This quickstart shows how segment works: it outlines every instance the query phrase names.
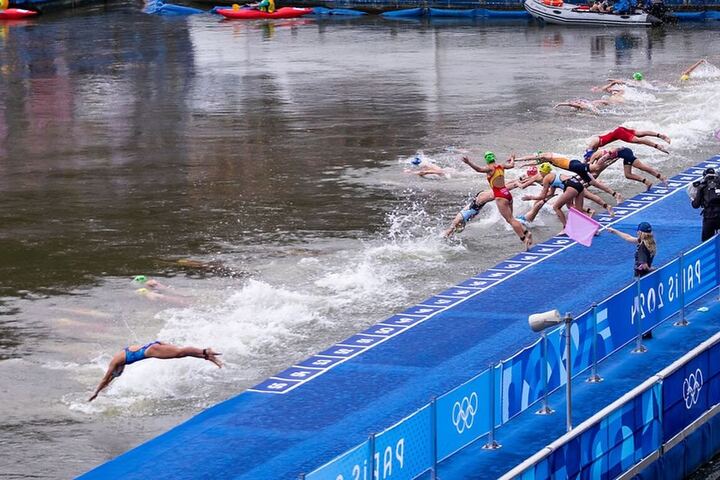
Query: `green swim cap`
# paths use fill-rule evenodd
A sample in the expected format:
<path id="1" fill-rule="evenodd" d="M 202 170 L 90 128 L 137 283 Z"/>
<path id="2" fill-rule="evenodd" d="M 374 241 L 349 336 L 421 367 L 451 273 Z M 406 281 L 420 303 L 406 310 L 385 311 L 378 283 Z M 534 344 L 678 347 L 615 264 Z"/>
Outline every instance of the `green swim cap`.
<path id="1" fill-rule="evenodd" d="M 486 163 L 491 164 L 489 163 L 494 163 L 496 159 L 495 154 L 491 151 L 486 151 L 484 155 L 484 160 L 485 158 Z"/>
<path id="2" fill-rule="evenodd" d="M 635 72 L 633 75 L 633 79 L 637 81 L 642 81 L 644 77 L 642 73 L 638 72 Z"/>
<path id="3" fill-rule="evenodd" d="M 138 275 L 134 277 L 133 280 L 135 282 L 141 283 L 141 284 L 146 282 L 147 281 L 147 277 L 144 275 Z"/>

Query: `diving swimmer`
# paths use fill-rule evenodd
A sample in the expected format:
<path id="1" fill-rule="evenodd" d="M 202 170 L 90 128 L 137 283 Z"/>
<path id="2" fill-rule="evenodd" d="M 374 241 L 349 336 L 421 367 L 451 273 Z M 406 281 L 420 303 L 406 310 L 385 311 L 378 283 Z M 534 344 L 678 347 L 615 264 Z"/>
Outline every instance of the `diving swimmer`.
<path id="1" fill-rule="evenodd" d="M 553 172 L 550 164 L 546 162 L 541 164 L 539 169 L 540 173 L 543 177 L 542 186 L 542 191 L 536 196 L 524 196 L 522 200 L 531 200 L 544 201 L 548 199 L 556 188 L 560 188 L 564 191 L 555 201 L 553 208 L 564 228 L 567 219 L 562 211 L 562 206 L 573 204 L 577 210 L 584 211 L 583 201 L 585 188 L 577 176 L 573 176 L 561 175 Z"/>
<path id="2" fill-rule="evenodd" d="M 633 168 L 649 173 L 662 182 L 667 183 L 668 179 L 660 172 L 649 165 L 639 160 L 631 149 L 626 147 L 621 147 L 596 151 L 590 159 L 591 165 L 600 164 L 599 172 L 603 170 L 619 159 L 622 159 L 625 178 L 642 183 L 648 189 L 654 184 L 645 178 L 633 173 Z"/>
<path id="3" fill-rule="evenodd" d="M 513 217 L 513 209 L 512 196 L 508 188 L 505 183 L 505 170 L 514 168 L 515 164 L 514 156 L 510 156 L 506 162 L 502 165 L 496 164 L 496 158 L 493 152 L 487 151 L 484 156 L 486 166 L 481 166 L 476 164 L 467 157 L 463 156 L 462 161 L 479 173 L 485 173 L 491 188 L 497 206 L 500 213 L 505 220 L 513 229 L 523 243 L 528 249 L 532 244 L 532 235 L 518 220 Z"/>
<path id="4" fill-rule="evenodd" d="M 619 126 L 613 130 L 604 134 L 591 137 L 588 144 L 588 149 L 586 152 L 586 160 L 597 149 L 612 142 L 619 140 L 629 143 L 643 144 L 652 147 L 665 153 L 669 153 L 665 146 L 656 143 L 644 137 L 657 137 L 669 144 L 671 140 L 667 135 L 652 131 L 633 130 L 625 127 Z"/>
<path id="5" fill-rule="evenodd" d="M 489 190 L 485 190 L 476 194 L 467 206 L 456 215 L 448 229 L 443 232 L 443 236 L 447 238 L 451 237 L 454 233 L 460 233 L 465 227 L 470 220 L 477 216 L 483 207 L 495 199 L 493 192 Z M 536 167 L 531 167 L 527 172 L 527 178 L 511 181 L 506 184 L 507 189 L 510 191 L 516 188 L 524 188 L 542 179 L 538 172 Z"/>
<path id="6" fill-rule="evenodd" d="M 113 356 L 106 372 L 100 383 L 93 394 L 88 400 L 89 403 L 94 400 L 100 392 L 109 385 L 112 381 L 123 373 L 125 366 L 148 358 L 169 359 L 188 357 L 200 358 L 211 362 L 220 368 L 222 367 L 222 363 L 217 357 L 221 355 L 210 348 L 201 349 L 194 347 L 181 347 L 159 341 L 155 341 L 142 346 L 136 345 L 128 346 Z"/>
<path id="7" fill-rule="evenodd" d="M 526 162 L 530 161 L 538 163 L 542 163 L 546 162 L 556 167 L 575 173 L 585 184 L 594 186 L 614 197 L 617 203 L 622 202 L 622 196 L 605 184 L 596 178 L 591 174 L 589 165 L 579 160 L 571 160 L 566 157 L 550 152 L 538 152 L 535 154 L 529 155 L 515 159 L 519 162 Z"/>

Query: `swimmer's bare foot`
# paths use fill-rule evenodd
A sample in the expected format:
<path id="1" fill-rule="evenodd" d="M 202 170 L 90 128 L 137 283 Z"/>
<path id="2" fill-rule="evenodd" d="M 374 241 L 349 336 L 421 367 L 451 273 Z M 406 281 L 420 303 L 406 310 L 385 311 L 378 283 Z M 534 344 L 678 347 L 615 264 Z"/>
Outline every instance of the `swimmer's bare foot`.
<path id="1" fill-rule="evenodd" d="M 653 147 L 658 150 L 664 153 L 669 154 L 669 152 L 664 146 L 657 144 L 653 144 Z"/>
<path id="2" fill-rule="evenodd" d="M 669 178 L 661 174 L 660 173 L 657 177 L 661 182 L 663 185 L 663 187 L 667 187 Z"/>
<path id="3" fill-rule="evenodd" d="M 522 239 L 521 239 L 523 242 L 525 246 L 526 250 L 529 250 L 533 244 L 532 233 L 528 230 L 526 230 Z"/>
<path id="4" fill-rule="evenodd" d="M 592 218 L 596 213 L 595 209 L 589 208 L 586 210 L 588 216 Z"/>
<path id="5" fill-rule="evenodd" d="M 611 218 L 615 218 L 615 214 L 612 208 L 609 204 L 605 204 L 604 207 Z"/>
<path id="6" fill-rule="evenodd" d="M 222 354 L 218 352 L 214 352 L 211 348 L 205 348 L 207 349 L 203 349 L 203 351 L 204 359 L 209 361 L 219 367 L 217 368 L 222 368 L 222 362 L 216 357 L 221 355 L 223 355 Z"/>
<path id="7" fill-rule="evenodd" d="M 616 205 L 622 202 L 623 201 L 623 197 L 622 196 L 619 192 L 615 192 L 615 193 L 613 196 L 616 201 Z"/>

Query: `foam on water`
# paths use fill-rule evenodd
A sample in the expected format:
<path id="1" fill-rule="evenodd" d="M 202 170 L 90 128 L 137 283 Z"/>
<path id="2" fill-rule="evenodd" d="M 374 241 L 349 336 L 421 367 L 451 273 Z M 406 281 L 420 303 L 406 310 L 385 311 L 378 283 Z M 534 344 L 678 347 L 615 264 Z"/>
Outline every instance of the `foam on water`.
<path id="1" fill-rule="evenodd" d="M 432 283 L 434 271 L 467 252 L 464 239 L 487 235 L 514 236 L 494 205 L 488 205 L 468 226 L 466 232 L 449 242 L 439 236 L 485 178 L 459 161 L 463 152 L 453 147 L 439 147 L 434 151 L 419 151 L 414 155 L 387 162 L 382 168 L 349 171 L 344 179 L 392 189 L 399 197 L 396 207 L 387 214 L 385 229 L 370 239 L 342 243 L 335 249 L 318 248 L 313 255 L 298 249 L 299 254 L 271 260 L 241 285 L 215 295 L 207 301 L 184 308 L 168 308 L 157 313 L 154 320 L 161 324 L 156 337 L 166 342 L 203 347 L 210 346 L 223 353 L 227 368 L 220 370 L 208 362 L 192 358 L 169 361 L 151 360 L 133 364 L 93 404 L 87 404 L 81 392 L 63 397 L 63 401 L 72 411 L 92 415 L 149 415 L 181 401 L 201 406 L 212 394 L 213 386 L 232 384 L 233 393 L 354 332 L 417 300 L 416 282 Z M 660 131 L 672 137 L 671 157 L 644 146 L 633 146 L 645 161 L 657 165 L 708 143 L 720 123 L 720 80 L 720 69 L 709 66 L 697 69 L 692 81 L 675 88 L 647 89 L 628 87 L 625 94 L 627 102 L 609 111 L 608 118 L 622 111 L 619 123 L 634 128 Z M 73 371 L 88 388 L 99 380 L 110 359 L 110 353 L 92 357 L 86 367 L 78 367 L 78 362 L 50 363 L 45 368 Z M 429 181 L 401 173 L 415 155 L 449 171 L 451 180 Z M 539 191 L 537 185 L 524 191 L 514 190 L 514 215 L 527 213 L 533 202 L 521 200 L 521 196 Z M 571 129 L 579 134 L 571 143 L 572 151 L 581 151 L 589 135 L 598 133 L 580 125 Z M 553 225 L 557 221 L 551 208 L 544 208 L 533 226 Z M 621 169 L 614 168 L 602 175 L 612 186 L 625 183 Z M 457 202 L 438 213 L 437 190 Z M 508 172 L 508 178 L 516 178 L 522 170 Z"/>

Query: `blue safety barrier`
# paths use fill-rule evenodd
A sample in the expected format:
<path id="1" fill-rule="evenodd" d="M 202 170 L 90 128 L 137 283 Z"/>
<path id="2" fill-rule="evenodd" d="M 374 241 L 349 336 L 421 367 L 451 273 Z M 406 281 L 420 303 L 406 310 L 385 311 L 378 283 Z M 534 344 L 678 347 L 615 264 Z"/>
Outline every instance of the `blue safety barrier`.
<path id="1" fill-rule="evenodd" d="M 540 339 L 511 357 L 452 390 L 377 437 L 374 449 L 375 475 L 391 473 L 394 465 L 407 465 L 394 473 L 393 478 L 414 478 L 466 446 L 489 434 L 567 383 L 565 326 L 561 326 L 543 335 Z M 579 438 L 552 449 L 551 453 L 514 478 L 530 479 L 615 477 L 630 468 L 696 419 L 711 405 L 720 401 L 720 345 L 697 357 L 663 381 L 658 382 L 583 432 Z M 642 334 L 683 310 L 686 305 L 704 296 L 719 285 L 720 256 L 718 250 L 719 237 L 715 237 L 674 259 L 612 295 L 575 318 L 570 329 L 571 369 L 575 378 L 635 339 L 640 345 Z M 350 455 L 362 448 L 364 443 L 313 473 L 307 478 L 333 478 L 314 476 L 330 467 L 340 473 Z M 454 302 L 443 295 L 422 302 L 423 308 L 437 307 L 439 302 Z M 506 262 L 496 267 L 499 276 L 503 270 L 512 271 L 516 263 Z M 706 377 L 710 388 L 701 389 L 694 387 Z M 709 360 L 713 354 L 717 358 L 711 369 Z"/>

